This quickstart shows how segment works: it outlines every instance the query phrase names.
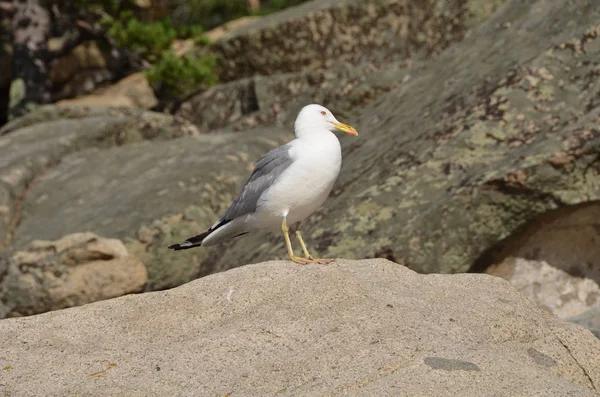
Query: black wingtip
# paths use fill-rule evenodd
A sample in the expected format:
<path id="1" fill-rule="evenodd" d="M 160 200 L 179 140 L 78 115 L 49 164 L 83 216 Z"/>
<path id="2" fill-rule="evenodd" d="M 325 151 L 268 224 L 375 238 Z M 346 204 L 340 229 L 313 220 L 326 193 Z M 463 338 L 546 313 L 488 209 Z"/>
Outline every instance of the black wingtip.
<path id="1" fill-rule="evenodd" d="M 189 249 L 201 246 L 203 241 L 205 237 L 209 235 L 211 231 L 208 231 L 195 236 L 188 239 L 182 243 L 170 245 L 168 248 L 176 251 Z"/>
<path id="2" fill-rule="evenodd" d="M 175 251 L 184 250 L 185 250 L 201 246 L 201 243 L 192 244 L 188 241 L 184 242 L 186 243 L 176 244 L 172 245 L 167 248 L 171 249 Z"/>

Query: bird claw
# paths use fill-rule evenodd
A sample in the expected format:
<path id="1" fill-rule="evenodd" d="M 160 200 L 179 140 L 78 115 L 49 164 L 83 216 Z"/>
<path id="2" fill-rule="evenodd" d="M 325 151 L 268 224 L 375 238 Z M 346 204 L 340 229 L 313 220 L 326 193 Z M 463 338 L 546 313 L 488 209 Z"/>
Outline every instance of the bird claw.
<path id="1" fill-rule="evenodd" d="M 333 259 L 316 259 L 311 256 L 304 258 L 303 258 L 295 256 L 290 258 L 293 262 L 304 265 L 309 264 L 321 264 L 323 265 L 328 264 L 334 261 Z"/>
<path id="2" fill-rule="evenodd" d="M 318 258 L 314 258 L 311 256 L 310 256 L 307 258 L 317 264 L 321 264 L 325 265 L 333 262 L 334 260 L 335 259 Z"/>

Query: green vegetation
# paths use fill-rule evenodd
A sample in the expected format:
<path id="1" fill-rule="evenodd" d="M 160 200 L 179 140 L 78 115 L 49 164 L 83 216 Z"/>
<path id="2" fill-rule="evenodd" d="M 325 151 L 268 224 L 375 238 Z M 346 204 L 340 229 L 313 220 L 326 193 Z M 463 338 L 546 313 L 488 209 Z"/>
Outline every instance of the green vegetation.
<path id="1" fill-rule="evenodd" d="M 119 46 L 136 54 L 151 65 L 146 72 L 149 80 L 160 96 L 175 98 L 183 96 L 196 89 L 214 84 L 218 81 L 216 70 L 216 58 L 206 50 L 194 51 L 206 54 L 199 56 L 192 55 L 178 56 L 172 51 L 172 42 L 177 39 L 193 39 L 198 48 L 210 44 L 204 34 L 205 30 L 242 16 L 257 14 L 264 15 L 291 6 L 299 4 L 307 0 L 261 0 L 259 10 L 250 10 L 246 1 L 242 0 L 183 0 L 154 4 L 147 8 L 139 8 L 134 0 L 79 0 L 78 2 L 89 12 L 97 17 L 94 18 Z"/>
<path id="2" fill-rule="evenodd" d="M 178 97 L 183 96 L 195 88 L 202 86 L 209 86 L 215 84 L 218 80 L 215 70 L 216 62 L 216 57 L 212 55 L 206 55 L 198 58 L 191 55 L 178 56 L 171 51 L 166 51 L 161 54 L 160 60 L 153 65 L 147 72 L 147 76 L 150 83 L 155 86 L 160 86 L 160 90 L 165 94 L 171 97 Z"/>
<path id="3" fill-rule="evenodd" d="M 169 49 L 172 43 L 177 37 L 177 33 L 167 18 L 156 22 L 145 23 L 131 16 L 129 18 L 113 21 L 112 25 L 108 28 L 108 32 L 116 41 L 119 45 L 132 51 L 138 54 L 150 62 L 158 61 L 161 53 Z"/>
<path id="4" fill-rule="evenodd" d="M 170 49 L 175 39 L 193 39 L 196 45 L 201 46 L 209 44 L 208 40 L 204 34 L 204 29 L 199 25 L 182 25 L 176 29 L 169 18 L 163 18 L 156 21 L 144 22 L 136 18 L 131 11 L 124 11 L 116 18 L 105 14 L 101 22 L 110 36 L 122 47 L 137 54 L 152 65 L 146 72 L 149 81 L 162 96 L 173 97 L 180 97 L 197 88 L 214 84 L 218 81 L 215 69 L 216 65 L 216 58 L 210 54 L 197 57 L 192 55 L 178 56 Z"/>

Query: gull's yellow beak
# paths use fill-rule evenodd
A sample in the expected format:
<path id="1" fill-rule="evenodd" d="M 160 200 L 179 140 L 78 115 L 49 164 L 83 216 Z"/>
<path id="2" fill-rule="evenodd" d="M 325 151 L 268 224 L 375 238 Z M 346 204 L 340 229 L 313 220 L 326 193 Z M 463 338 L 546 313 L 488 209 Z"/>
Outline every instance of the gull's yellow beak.
<path id="1" fill-rule="evenodd" d="M 358 136 L 358 133 L 355 128 L 349 125 L 337 122 L 329 122 L 340 131 L 341 131 L 353 136 Z"/>

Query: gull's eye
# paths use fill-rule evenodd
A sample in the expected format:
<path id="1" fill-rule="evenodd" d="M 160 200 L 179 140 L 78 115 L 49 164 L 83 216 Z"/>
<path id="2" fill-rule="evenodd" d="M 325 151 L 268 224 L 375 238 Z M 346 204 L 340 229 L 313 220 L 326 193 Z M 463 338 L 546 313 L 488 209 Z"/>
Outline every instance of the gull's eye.
<path id="1" fill-rule="evenodd" d="M 322 111 L 320 112 L 322 116 L 326 116 L 326 112 L 324 111 Z"/>

